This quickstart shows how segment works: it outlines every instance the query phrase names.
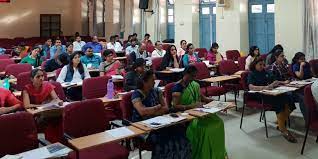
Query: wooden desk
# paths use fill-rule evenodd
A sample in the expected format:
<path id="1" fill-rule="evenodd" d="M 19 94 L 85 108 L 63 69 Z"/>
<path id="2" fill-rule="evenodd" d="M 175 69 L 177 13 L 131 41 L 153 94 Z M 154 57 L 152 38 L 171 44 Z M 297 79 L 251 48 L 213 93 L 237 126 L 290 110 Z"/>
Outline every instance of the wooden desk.
<path id="1" fill-rule="evenodd" d="M 49 116 L 53 114 L 62 115 L 64 107 L 69 104 L 71 103 L 69 102 L 65 102 L 64 101 L 63 106 L 51 107 L 46 106 L 34 108 L 30 108 L 26 110 L 28 112 L 32 114 L 33 115 L 45 115 L 43 116 L 47 115 Z"/>
<path id="2" fill-rule="evenodd" d="M 67 82 L 63 83 L 60 85 L 64 88 L 75 87 L 81 87 L 83 83 L 84 82 L 72 83 L 68 82 L 71 84 L 67 84 L 65 83 Z"/>
<path id="3" fill-rule="evenodd" d="M 89 72 L 99 72 L 99 69 L 93 68 L 95 69 L 88 69 Z"/>
<path id="4" fill-rule="evenodd" d="M 50 158 L 66 156 L 73 150 L 60 143 L 53 143 L 55 144 L 46 145 L 48 146 L 38 148 L 33 150 L 28 151 L 15 155 L 16 156 L 20 156 L 24 158 L 22 159 L 26 159 L 43 158 Z M 53 146 L 54 146 L 57 145 L 64 147 L 64 148 L 60 150 L 53 153 L 50 153 L 48 149 Z"/>
<path id="5" fill-rule="evenodd" d="M 195 109 L 191 109 L 184 112 L 190 113 L 188 114 L 195 117 L 203 117 L 208 115 L 212 113 L 210 113 L 196 110 L 196 108 L 193 108 Z M 232 108 L 236 107 L 235 103 L 233 102 L 227 102 L 228 104 L 228 106 L 224 109 L 223 110 L 231 109 Z"/>
<path id="6" fill-rule="evenodd" d="M 204 79 L 202 81 L 210 83 L 219 82 L 231 80 L 236 79 L 240 78 L 239 77 L 231 76 L 219 76 L 215 77 L 211 77 L 206 79 Z"/>
<path id="7" fill-rule="evenodd" d="M 117 98 L 109 99 L 105 97 L 101 97 L 103 98 L 97 98 L 101 100 L 103 100 L 101 101 L 105 104 L 107 104 L 111 102 L 117 102 L 122 100 L 122 98 L 121 97 Z"/>
<path id="8" fill-rule="evenodd" d="M 244 72 L 247 72 L 245 71 L 241 71 L 243 70 L 239 71 L 237 71 L 237 72 L 233 74 L 235 75 L 240 75 Z"/>
<path id="9" fill-rule="evenodd" d="M 157 73 L 168 74 L 170 74 L 175 73 L 173 71 L 169 70 L 164 70 L 160 71 L 157 71 Z"/>
<path id="10" fill-rule="evenodd" d="M 115 57 L 114 60 L 126 60 L 128 58 L 125 56 L 123 57 Z"/>
<path id="11" fill-rule="evenodd" d="M 126 139 L 131 138 L 144 134 L 146 134 L 146 132 L 137 128 L 132 126 L 129 126 L 125 128 L 127 128 L 133 132 L 135 133 L 132 135 L 122 137 L 118 138 L 111 136 L 107 131 L 82 137 L 70 140 L 68 142 L 78 150 L 100 145 L 112 142 L 120 141 Z"/>

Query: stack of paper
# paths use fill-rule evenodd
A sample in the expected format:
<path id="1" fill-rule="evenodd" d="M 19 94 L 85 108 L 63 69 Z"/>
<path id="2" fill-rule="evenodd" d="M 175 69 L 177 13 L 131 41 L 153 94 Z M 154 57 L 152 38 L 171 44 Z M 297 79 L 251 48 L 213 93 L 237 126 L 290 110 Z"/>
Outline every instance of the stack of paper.
<path id="1" fill-rule="evenodd" d="M 194 110 L 207 113 L 216 113 L 221 111 L 224 110 L 216 107 L 215 108 L 211 107 L 213 108 L 198 108 L 194 109 Z"/>
<path id="2" fill-rule="evenodd" d="M 178 72 L 182 72 L 186 69 L 182 68 L 171 68 L 170 71 L 178 73 Z"/>
<path id="3" fill-rule="evenodd" d="M 23 159 L 25 159 L 46 158 L 59 157 L 67 155 L 67 154 L 72 150 L 67 147 L 63 145 L 56 143 L 58 144 L 54 144 L 44 147 L 29 151 L 20 154 L 18 155 L 23 157 Z"/>
<path id="4" fill-rule="evenodd" d="M 313 83 L 313 81 L 309 80 L 307 81 L 294 81 L 290 82 L 290 84 L 295 85 L 307 85 Z"/>
<path id="5" fill-rule="evenodd" d="M 106 132 L 110 135 L 115 138 L 120 138 L 128 136 L 134 135 L 134 132 L 129 129 L 125 127 L 121 127 L 121 128 L 112 129 L 107 131 Z"/>
<path id="6" fill-rule="evenodd" d="M 202 106 L 205 108 L 218 108 L 222 110 L 223 109 L 225 109 L 231 105 L 233 103 L 228 102 L 214 101 L 211 102 L 205 105 Z"/>
<path id="7" fill-rule="evenodd" d="M 177 117 L 171 117 L 167 115 L 168 116 L 160 116 L 156 117 L 146 120 L 142 121 L 142 123 L 149 127 L 154 128 L 159 128 L 169 124 L 181 121 L 187 118 L 181 116 Z"/>
<path id="8" fill-rule="evenodd" d="M 69 82 L 65 82 L 61 84 L 63 88 L 64 87 L 69 87 L 77 84 L 75 83 Z"/>

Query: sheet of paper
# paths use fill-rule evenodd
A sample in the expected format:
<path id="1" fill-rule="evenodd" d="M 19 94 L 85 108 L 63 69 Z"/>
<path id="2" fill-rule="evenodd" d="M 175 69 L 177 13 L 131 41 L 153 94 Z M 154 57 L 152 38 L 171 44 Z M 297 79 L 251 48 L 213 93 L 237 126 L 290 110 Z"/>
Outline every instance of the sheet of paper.
<path id="1" fill-rule="evenodd" d="M 20 155 L 24 158 L 22 159 L 42 159 L 51 157 L 51 155 L 49 151 L 48 151 L 46 147 L 41 147 L 43 148 L 39 148 L 34 150 L 29 151 L 19 154 Z"/>
<path id="2" fill-rule="evenodd" d="M 7 155 L 1 158 L 2 159 L 22 159 L 22 156 L 16 155 Z"/>
<path id="3" fill-rule="evenodd" d="M 293 87 L 281 86 L 274 89 L 280 90 L 293 91 L 297 90 L 298 88 Z"/>
<path id="4" fill-rule="evenodd" d="M 115 138 L 119 138 L 127 136 L 134 135 L 134 132 L 129 129 L 125 127 L 121 127 L 121 128 L 112 129 L 107 131 L 107 133 L 111 135 L 111 136 Z"/>
<path id="5" fill-rule="evenodd" d="M 142 121 L 142 123 L 143 123 L 150 127 L 155 128 L 164 127 L 162 126 L 168 125 L 172 123 L 178 122 L 183 120 L 187 118 L 180 116 L 176 117 L 172 117 L 168 115 L 165 116 L 160 116 L 156 117 L 146 120 Z"/>
<path id="6" fill-rule="evenodd" d="M 161 81 L 162 80 L 155 80 L 155 84 L 154 87 L 158 87 Z"/>
<path id="7" fill-rule="evenodd" d="M 77 83 L 65 82 L 61 84 L 63 88 L 64 87 L 68 87 L 73 85 L 77 85 L 75 84 Z"/>
<path id="8" fill-rule="evenodd" d="M 194 110 L 203 112 L 208 113 L 216 113 L 222 111 L 222 109 L 214 107 L 210 108 L 197 108 Z"/>
<path id="9" fill-rule="evenodd" d="M 225 109 L 231 105 L 233 103 L 228 102 L 214 101 L 211 102 L 205 105 L 202 106 L 205 108 L 218 108 L 222 110 Z"/>
<path id="10" fill-rule="evenodd" d="M 112 79 L 115 80 L 123 80 L 125 78 L 121 75 L 111 75 Z"/>
<path id="11" fill-rule="evenodd" d="M 175 72 L 182 72 L 186 69 L 182 68 L 171 68 L 170 71 Z"/>

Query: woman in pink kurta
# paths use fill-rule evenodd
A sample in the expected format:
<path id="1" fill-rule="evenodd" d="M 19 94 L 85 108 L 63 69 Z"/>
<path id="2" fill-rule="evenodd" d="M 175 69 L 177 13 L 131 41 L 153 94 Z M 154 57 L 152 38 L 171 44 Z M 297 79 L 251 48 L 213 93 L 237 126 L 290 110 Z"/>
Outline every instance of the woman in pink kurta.
<path id="1" fill-rule="evenodd" d="M 103 53 L 104 58 L 105 56 L 105 61 L 100 64 L 100 69 L 99 67 L 100 75 L 100 76 L 104 76 L 104 75 L 108 76 L 117 75 L 125 75 L 125 70 L 123 68 L 121 63 L 117 60 L 113 60 L 113 52 L 110 50 L 105 50 Z"/>

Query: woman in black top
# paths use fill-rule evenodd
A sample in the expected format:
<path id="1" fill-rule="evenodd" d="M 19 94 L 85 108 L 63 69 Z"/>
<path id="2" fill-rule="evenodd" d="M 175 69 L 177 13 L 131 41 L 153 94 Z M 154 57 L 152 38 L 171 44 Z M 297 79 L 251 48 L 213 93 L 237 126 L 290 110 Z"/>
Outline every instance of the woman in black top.
<path id="1" fill-rule="evenodd" d="M 285 125 L 285 123 L 287 120 L 291 112 L 295 109 L 295 105 L 290 95 L 286 94 L 281 94 L 283 95 L 273 96 L 262 95 L 261 99 L 260 96 L 256 95 L 250 95 L 257 100 L 259 100 L 263 99 L 264 103 L 272 106 L 272 111 L 273 109 L 276 113 L 278 124 L 278 128 L 281 132 L 284 137 L 290 142 L 295 143 L 297 142 L 296 138 L 288 131 Z M 250 68 L 251 73 L 249 74 L 247 84 L 248 82 L 249 88 L 250 90 L 257 91 L 266 90 L 270 90 L 282 84 L 284 84 L 284 82 L 280 81 L 274 81 L 274 79 L 272 75 L 265 71 L 265 63 L 263 59 L 259 58 L 259 59 L 255 60 L 251 63 Z"/>
<path id="2" fill-rule="evenodd" d="M 179 65 L 179 60 L 177 55 L 177 51 L 175 45 L 170 45 L 166 51 L 166 53 L 163 57 L 162 62 L 160 66 L 159 70 L 164 70 L 168 67 L 173 68 L 177 68 L 181 67 Z"/>

